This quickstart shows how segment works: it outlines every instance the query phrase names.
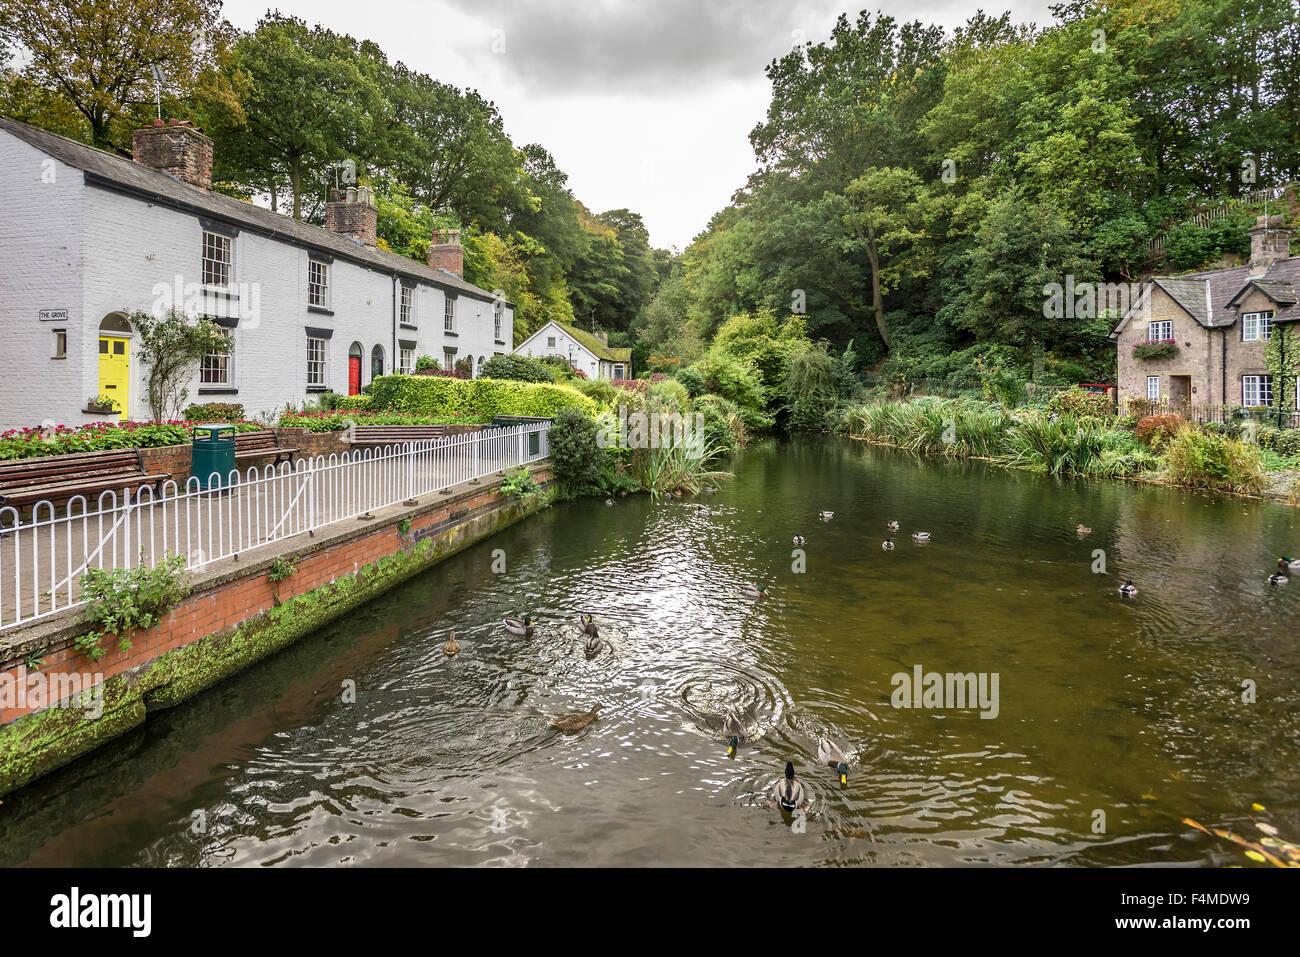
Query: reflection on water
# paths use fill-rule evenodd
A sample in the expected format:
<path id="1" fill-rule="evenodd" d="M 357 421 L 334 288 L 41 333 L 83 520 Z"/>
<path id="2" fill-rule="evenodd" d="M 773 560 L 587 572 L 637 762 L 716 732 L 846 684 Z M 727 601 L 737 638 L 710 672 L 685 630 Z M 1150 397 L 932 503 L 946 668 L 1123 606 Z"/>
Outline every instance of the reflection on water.
<path id="1" fill-rule="evenodd" d="M 1274 555 L 1300 552 L 1294 512 L 1284 507 L 1118 483 L 1068 483 L 970 465 L 927 461 L 838 440 L 763 443 L 743 453 L 707 518 L 685 501 L 563 504 L 495 536 L 186 706 L 153 717 L 147 728 L 10 798 L 0 809 L 0 863 L 95 865 L 864 863 L 870 865 L 1248 863 L 1178 821 L 1239 825 L 1257 800 L 1285 833 L 1298 831 L 1297 586 L 1266 585 Z M 999 673 L 1000 713 L 892 708 L 890 676 L 918 665 L 929 671 Z M 766 799 L 786 760 L 794 760 L 808 797 L 807 833 L 796 833 Z M 852 759 L 848 787 L 816 761 L 817 738 L 830 735 Z M 550 716 L 606 705 L 591 727 L 567 738 L 547 727 Z M 577 625 L 580 613 L 594 613 L 608 647 L 589 661 Z M 729 758 L 721 724 L 732 711 L 751 737 Z M 508 636 L 500 620 L 531 613 L 540 623 L 533 639 Z M 792 535 L 806 536 L 807 572 L 792 573 Z M 891 518 L 902 524 L 894 551 L 880 549 Z M 769 583 L 770 597 L 752 602 L 738 587 Z M 463 644 L 454 660 L 440 652 L 451 629 Z M 1142 591 L 1130 602 L 1115 591 L 1130 576 Z M 506 550 L 507 572 L 491 574 L 495 548 Z M 1257 702 L 1242 702 L 1242 681 L 1256 682 Z M 918 527 L 934 536 L 923 548 L 908 537 Z M 342 698 L 346 680 L 356 681 L 355 704 Z M 1093 833 L 1096 810 L 1105 811 L 1105 833 Z"/>

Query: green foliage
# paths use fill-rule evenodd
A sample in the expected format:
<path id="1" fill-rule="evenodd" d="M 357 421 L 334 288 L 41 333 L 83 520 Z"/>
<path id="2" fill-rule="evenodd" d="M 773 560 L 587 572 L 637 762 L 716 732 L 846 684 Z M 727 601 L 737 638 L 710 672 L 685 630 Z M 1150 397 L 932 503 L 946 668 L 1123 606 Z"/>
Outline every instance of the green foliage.
<path id="1" fill-rule="evenodd" d="M 600 447 L 596 422 L 577 408 L 570 407 L 561 410 L 553 421 L 548 434 L 551 467 L 561 499 L 571 499 L 586 495 L 604 494 L 606 484 L 603 478 L 605 471 L 610 467 L 605 450 Z"/>
<path id="2" fill-rule="evenodd" d="M 551 383 L 556 381 L 556 376 L 551 365 L 539 359 L 523 355 L 507 353 L 493 356 L 486 361 L 480 374 L 485 378 L 530 382 Z"/>
<path id="3" fill-rule="evenodd" d="M 179 555 L 167 555 L 155 566 L 137 565 L 131 568 L 89 569 L 83 574 L 81 582 L 81 599 L 85 604 L 82 619 L 93 627 L 90 631 L 75 638 L 76 647 L 94 660 L 98 660 L 106 650 L 99 644 L 107 635 L 117 636 L 119 649 L 128 650 L 131 646 L 130 635 L 133 630 L 150 628 L 156 624 L 167 610 L 188 592 L 185 576 L 185 558 Z"/>
<path id="4" fill-rule="evenodd" d="M 676 379 L 666 379 L 650 384 L 647 390 L 647 394 L 662 399 L 684 413 L 692 409 L 691 395 L 686 386 Z"/>
<path id="5" fill-rule="evenodd" d="M 291 577 L 296 572 L 296 560 L 285 556 L 280 556 L 273 562 L 268 571 L 267 575 L 269 583 L 276 584 Z"/>
<path id="6" fill-rule="evenodd" d="M 704 415 L 704 427 L 706 445 L 717 450 L 719 454 L 728 453 L 744 445 L 747 438 L 744 415 L 736 404 L 721 396 L 706 394 L 695 399 L 695 409 Z"/>
<path id="7" fill-rule="evenodd" d="M 1263 463 L 1258 446 L 1222 436 L 1204 433 L 1194 429 L 1183 429 L 1175 434 L 1165 449 L 1168 477 L 1177 484 L 1223 491 L 1244 492 L 1258 492 L 1263 486 Z"/>
<path id="8" fill-rule="evenodd" d="M 1270 338 L 1265 342 L 1264 355 L 1266 365 L 1272 375 L 1275 386 L 1274 402 L 1282 408 L 1290 409 L 1296 407 L 1296 388 L 1297 378 L 1300 374 L 1300 340 L 1290 323 L 1273 324 Z"/>
<path id="9" fill-rule="evenodd" d="M 541 487 L 535 480 L 527 467 L 521 465 L 506 470 L 505 477 L 500 488 L 500 494 L 515 498 L 522 502 L 526 502 L 542 495 Z"/>
<path id="10" fill-rule="evenodd" d="M 607 380 L 597 379 L 592 380 L 576 379 L 569 385 L 592 400 L 600 410 L 616 406 L 620 400 L 626 397 L 626 390 L 613 384 Z"/>
<path id="11" fill-rule="evenodd" d="M 341 431 L 353 424 L 360 425 L 468 425 L 485 424 L 491 421 L 491 416 L 478 416 L 461 413 L 454 413 L 443 415 L 424 415 L 345 408 L 331 411 L 327 410 L 312 412 L 283 412 L 278 423 L 281 427 L 303 427 L 314 433 Z"/>
<path id="12" fill-rule="evenodd" d="M 184 418 L 189 421 L 202 423 L 209 422 L 237 422 L 243 420 L 245 414 L 243 405 L 239 403 L 231 403 L 210 402 L 189 405 L 184 411 Z"/>
<path id="13" fill-rule="evenodd" d="M 594 415 L 596 403 L 572 387 L 545 383 L 526 383 L 485 378 L 467 380 L 443 377 L 390 375 L 373 380 L 371 392 L 372 410 L 430 416 L 450 416 L 456 413 L 466 416 L 486 417 L 501 415 L 553 417 L 564 407 L 574 406 Z"/>
<path id="14" fill-rule="evenodd" d="M 784 393 L 787 397 L 790 429 L 824 430 L 830 426 L 830 417 L 840 398 L 844 384 L 839 360 L 830 354 L 826 343 L 822 342 L 791 357 L 787 366 Z"/>
<path id="15" fill-rule="evenodd" d="M 1113 419 L 1112 403 L 1108 395 L 1088 391 L 1076 387 L 1054 392 L 1047 403 L 1046 409 L 1049 414 L 1063 415 L 1081 419 L 1093 418 L 1098 419 Z"/>
<path id="16" fill-rule="evenodd" d="M 1133 357 L 1140 360 L 1157 360 L 1173 358 L 1177 356 L 1180 351 L 1177 343 L 1170 341 L 1159 341 L 1157 342 L 1138 342 L 1132 348 Z"/>
<path id="17" fill-rule="evenodd" d="M 193 377 L 203 356 L 233 349 L 233 342 L 222 328 L 204 317 L 193 321 L 177 310 L 168 310 L 163 316 L 155 316 L 143 311 L 136 311 L 128 318 L 136 332 L 135 358 L 146 367 L 146 391 L 153 419 L 166 420 L 176 413 L 189 393 L 185 386 Z"/>
<path id="18" fill-rule="evenodd" d="M 439 361 L 428 355 L 421 355 L 417 358 L 414 371 L 418 373 L 429 371 L 439 370 L 441 367 Z"/>
<path id="19" fill-rule="evenodd" d="M 201 423 L 179 420 L 163 422 L 96 423 L 74 427 L 60 425 L 51 429 L 33 428 L 13 429 L 0 433 L 0 460 L 128 448 L 148 448 L 191 443 L 193 426 Z M 266 427 L 257 422 L 233 422 L 235 432 L 256 431 Z"/>
<path id="20" fill-rule="evenodd" d="M 707 383 L 703 374 L 693 366 L 688 366 L 677 371 L 674 377 L 685 386 L 691 398 L 707 393 Z"/>

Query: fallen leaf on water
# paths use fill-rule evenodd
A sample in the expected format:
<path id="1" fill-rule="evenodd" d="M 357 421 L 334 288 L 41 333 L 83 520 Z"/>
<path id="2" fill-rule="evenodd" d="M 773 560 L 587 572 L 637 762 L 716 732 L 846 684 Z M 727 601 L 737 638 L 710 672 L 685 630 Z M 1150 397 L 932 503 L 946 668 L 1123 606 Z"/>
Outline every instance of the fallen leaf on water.
<path id="1" fill-rule="evenodd" d="M 1265 806 L 1259 803 L 1252 803 L 1252 809 L 1259 811 L 1268 810 Z"/>
<path id="2" fill-rule="evenodd" d="M 1140 796 L 1142 800 L 1151 800 L 1153 801 L 1158 799 L 1154 795 L 1148 794 L 1144 794 Z"/>
<path id="3" fill-rule="evenodd" d="M 1266 858 L 1262 853 L 1251 850 L 1245 851 L 1245 856 L 1250 859 L 1262 863 L 1266 863 Z"/>
<path id="4" fill-rule="evenodd" d="M 1256 825 L 1259 830 L 1264 833 L 1271 836 L 1277 836 L 1279 832 L 1277 828 L 1270 824 L 1262 822 L 1256 822 Z"/>

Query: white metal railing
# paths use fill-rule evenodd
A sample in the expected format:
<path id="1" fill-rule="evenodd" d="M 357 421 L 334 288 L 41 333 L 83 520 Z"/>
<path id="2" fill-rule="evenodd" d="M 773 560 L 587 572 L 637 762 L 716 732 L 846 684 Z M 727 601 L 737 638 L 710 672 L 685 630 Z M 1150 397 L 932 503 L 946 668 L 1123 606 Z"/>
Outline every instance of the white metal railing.
<path id="1" fill-rule="evenodd" d="M 547 458 L 549 421 L 492 428 L 430 440 L 329 455 L 228 473 L 226 488 L 201 489 L 198 476 L 190 477 L 183 491 L 171 480 L 158 493 L 149 485 L 119 493 L 108 489 L 92 500 L 76 495 L 61 509 L 44 500 L 35 504 L 26 523 L 17 507 L 0 507 L 0 630 L 78 606 L 80 581 L 85 570 L 155 564 L 169 554 L 184 555 L 189 571 L 261 546 L 308 532 L 522 464 Z"/>

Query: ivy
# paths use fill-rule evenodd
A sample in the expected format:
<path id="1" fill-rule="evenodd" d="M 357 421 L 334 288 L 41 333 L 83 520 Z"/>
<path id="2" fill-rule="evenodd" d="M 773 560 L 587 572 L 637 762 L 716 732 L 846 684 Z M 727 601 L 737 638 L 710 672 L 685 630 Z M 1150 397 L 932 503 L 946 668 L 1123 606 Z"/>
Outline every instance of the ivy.
<path id="1" fill-rule="evenodd" d="M 500 487 L 500 493 L 504 496 L 512 496 L 522 502 L 526 502 L 542 495 L 541 487 L 533 478 L 527 467 L 521 465 L 507 470 L 505 474 L 505 479 Z"/>
<path id="2" fill-rule="evenodd" d="M 128 636 L 133 630 L 150 628 L 158 622 L 166 611 L 189 591 L 185 576 L 185 558 L 180 555 L 167 555 L 153 567 L 138 565 L 132 568 L 90 569 L 83 574 L 81 585 L 81 596 L 86 606 L 82 618 L 92 625 L 92 630 L 76 638 L 74 645 L 93 660 L 98 660 L 105 652 L 100 640 L 109 635 L 117 636 L 119 648 L 125 651 L 132 647 Z"/>
<path id="3" fill-rule="evenodd" d="M 1294 408 L 1297 377 L 1300 373 L 1300 344 L 1290 324 L 1273 324 L 1270 338 L 1266 341 L 1264 351 L 1265 363 L 1272 376 L 1275 408 Z"/>

